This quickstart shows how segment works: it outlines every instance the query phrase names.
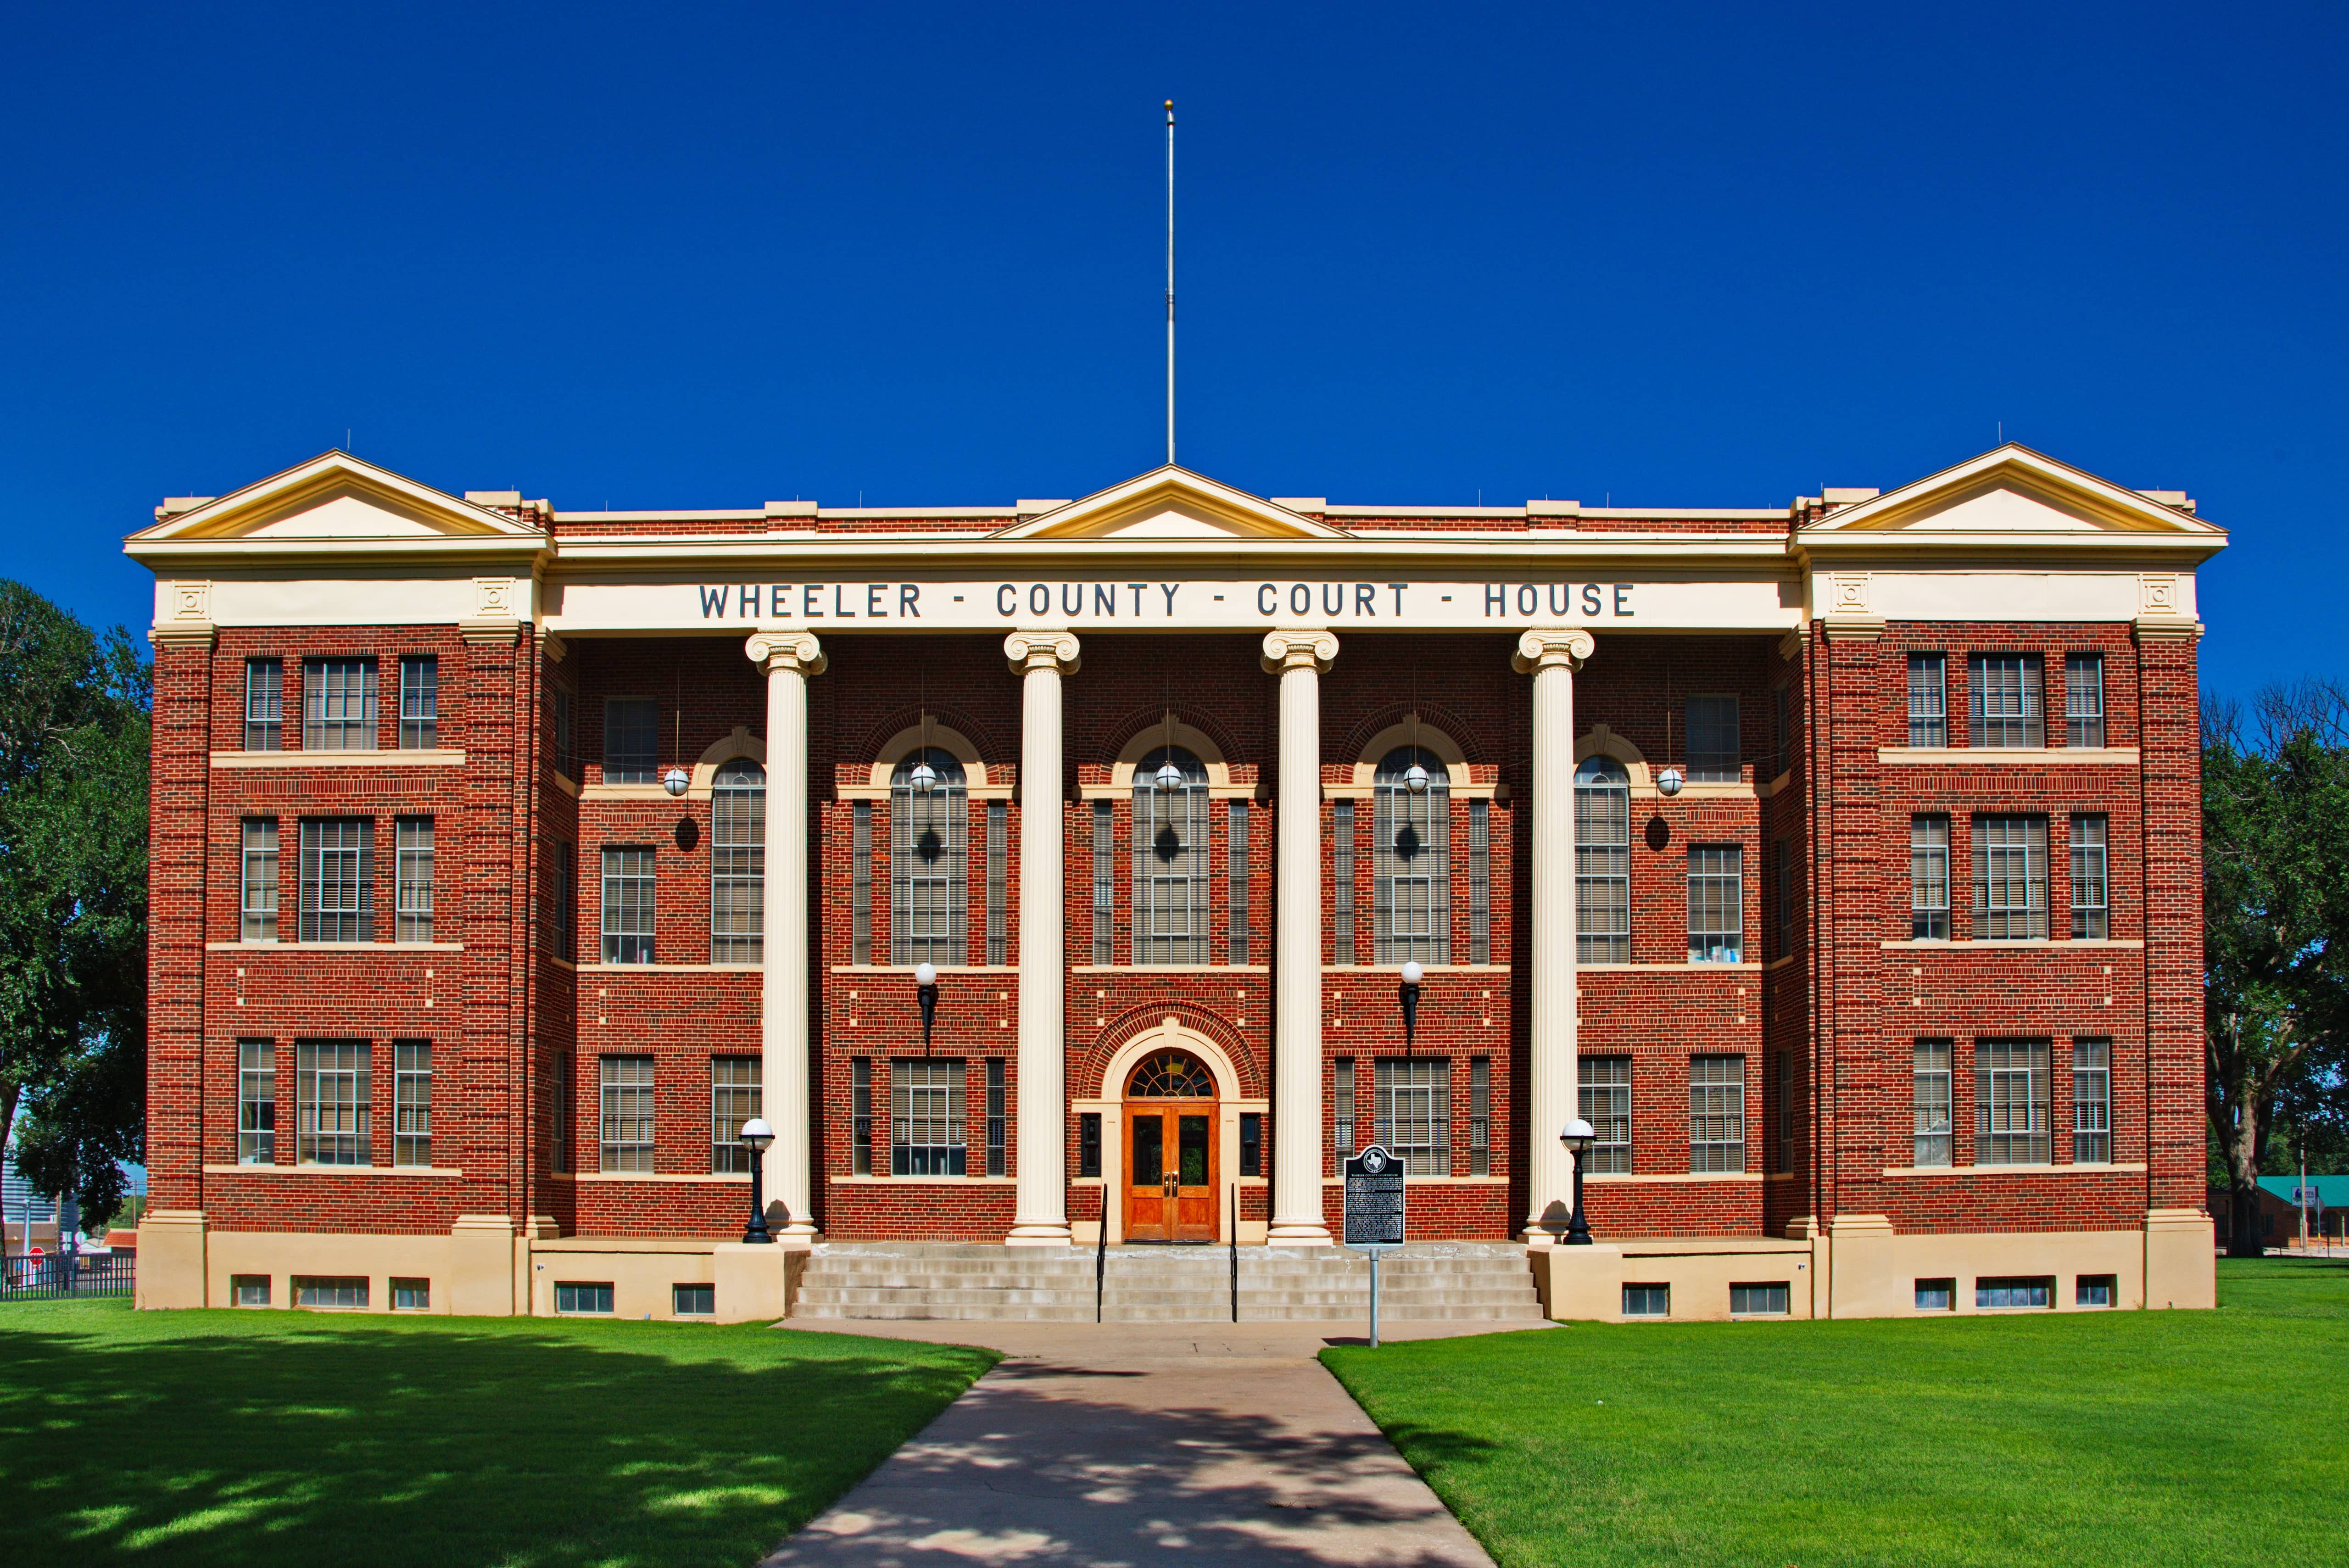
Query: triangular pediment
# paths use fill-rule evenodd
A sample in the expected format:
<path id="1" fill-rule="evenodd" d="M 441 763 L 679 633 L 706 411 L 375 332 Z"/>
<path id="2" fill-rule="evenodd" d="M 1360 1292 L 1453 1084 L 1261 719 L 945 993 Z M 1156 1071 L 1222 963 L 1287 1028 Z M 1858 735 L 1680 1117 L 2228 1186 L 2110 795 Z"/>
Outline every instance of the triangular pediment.
<path id="1" fill-rule="evenodd" d="M 1170 464 L 996 532 L 992 537 L 1009 540 L 1102 540 L 1130 543 L 1269 541 L 1341 540 L 1350 536 L 1344 531 L 1181 468 Z"/>
<path id="2" fill-rule="evenodd" d="M 2148 535 L 2202 536 L 2222 540 L 2223 531 L 2173 506 L 2011 443 L 1944 471 L 1855 505 L 1839 508 L 1800 530 L 1805 540 L 1824 542 L 1823 535 L 1905 535 L 1919 542 L 2007 539 L 2020 543 L 2037 539 L 2083 544 L 2106 535 L 2122 543 Z"/>
<path id="3" fill-rule="evenodd" d="M 340 452 L 330 452 L 258 483 L 172 516 L 130 537 L 133 548 L 143 542 L 254 541 L 278 543 L 361 542 L 428 543 L 455 540 L 538 539 L 542 532 L 509 517 Z"/>

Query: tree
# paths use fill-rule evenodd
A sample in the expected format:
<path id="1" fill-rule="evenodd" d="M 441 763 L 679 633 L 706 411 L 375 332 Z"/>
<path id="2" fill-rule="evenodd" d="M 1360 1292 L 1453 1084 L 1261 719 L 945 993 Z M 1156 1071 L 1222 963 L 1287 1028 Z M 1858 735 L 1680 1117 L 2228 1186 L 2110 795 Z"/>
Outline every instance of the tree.
<path id="1" fill-rule="evenodd" d="M 23 584 L 0 579 L 0 1143 L 16 1132 L 16 1163 L 39 1189 L 77 1193 L 87 1211 L 101 1214 L 118 1207 L 123 1183 L 118 1161 L 142 1158 L 146 997 L 147 824 L 150 670 L 138 647 L 119 627 L 102 636 Z"/>
<path id="2" fill-rule="evenodd" d="M 2251 1256 L 2260 1252 L 2254 1194 L 2282 1107 L 2301 1130 L 2339 1123 L 2344 1065 L 2349 1065 L 2349 690 L 2329 683 L 2263 692 L 2249 718 L 2232 706 L 2214 704 L 2204 714 L 2203 807 L 2206 970 L 2207 1109 L 2229 1183 L 2230 1253 Z"/>

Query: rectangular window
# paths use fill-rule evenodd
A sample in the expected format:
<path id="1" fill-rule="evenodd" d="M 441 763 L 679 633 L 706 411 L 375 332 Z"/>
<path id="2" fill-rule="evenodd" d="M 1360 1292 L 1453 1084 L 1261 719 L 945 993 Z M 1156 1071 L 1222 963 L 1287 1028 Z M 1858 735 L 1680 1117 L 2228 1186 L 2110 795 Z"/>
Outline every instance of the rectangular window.
<path id="1" fill-rule="evenodd" d="M 2034 816 L 1983 816 L 1973 820 L 1974 937 L 1978 940 L 2017 939 L 2045 940 L 2048 935 L 2046 818 Z"/>
<path id="2" fill-rule="evenodd" d="M 371 1052 L 367 1042 L 309 1041 L 297 1043 L 297 1159 L 304 1164 L 364 1166 L 371 1164 L 370 1112 Z"/>
<path id="3" fill-rule="evenodd" d="M 1912 1075 L 1913 1137 L 1912 1162 L 1915 1167 L 1941 1167 L 1952 1164 L 1952 1042 L 1945 1039 L 1926 1039 L 1914 1042 Z"/>
<path id="4" fill-rule="evenodd" d="M 1694 846 L 1688 851 L 1687 889 L 1688 903 L 1688 956 L 1690 962 L 1743 962 L 1742 849 L 1736 846 Z"/>
<path id="5" fill-rule="evenodd" d="M 558 1282 L 555 1285 L 555 1310 L 560 1315 L 610 1315 L 613 1311 L 613 1285 L 609 1283 Z"/>
<path id="6" fill-rule="evenodd" d="M 1098 1112 L 1081 1112 L 1079 1118 L 1078 1177 L 1099 1178 L 1102 1174 L 1102 1114 Z M 1246 1149 L 1244 1122 L 1243 1159 Z"/>
<path id="7" fill-rule="evenodd" d="M 2051 1305 L 2053 1280 L 2047 1277 L 1985 1277 L 1976 1281 L 1976 1305 L 1978 1309 L 2048 1308 Z"/>
<path id="8" fill-rule="evenodd" d="M 1973 655 L 1969 661 L 1969 707 L 1971 747 L 1979 748 L 2037 748 L 2044 745 L 2040 656 L 2033 655 Z"/>
<path id="9" fill-rule="evenodd" d="M 232 1275 L 233 1305 L 238 1307 L 268 1307 L 271 1304 L 271 1275 Z"/>
<path id="10" fill-rule="evenodd" d="M 1625 1173 L 1632 1171 L 1632 1085 L 1631 1058 L 1628 1055 L 1582 1057 L 1579 1061 L 1579 1116 L 1593 1127 L 1594 1141 L 1584 1161 L 1586 1173 Z"/>
<path id="11" fill-rule="evenodd" d="M 576 963 L 575 930 L 577 894 L 575 883 L 576 867 L 574 846 L 567 841 L 554 841 L 552 845 L 554 888 L 553 934 L 553 955 L 566 962 Z"/>
<path id="12" fill-rule="evenodd" d="M 1692 1172 L 1741 1171 L 1744 1170 L 1744 1058 L 1741 1056 L 1696 1056 L 1691 1060 L 1690 1090 L 1690 1168 Z"/>
<path id="13" fill-rule="evenodd" d="M 1240 1148 L 1238 1174 L 1243 1177 L 1261 1177 L 1264 1173 L 1262 1134 L 1263 1115 L 1257 1112 L 1241 1112 L 1239 1116 Z M 1094 1135 L 1098 1139 L 1097 1124 Z"/>
<path id="14" fill-rule="evenodd" d="M 2111 1274 L 2075 1276 L 2075 1307 L 2107 1308 L 2114 1305 L 2116 1278 Z"/>
<path id="15" fill-rule="evenodd" d="M 1800 1056 L 1795 1050 L 1782 1050 L 1777 1053 L 1778 1171 L 1783 1173 L 1795 1171 L 1801 1145 L 1801 1113 L 1804 1099 Z"/>
<path id="16" fill-rule="evenodd" d="M 2111 1069 L 2109 1040 L 2102 1038 L 2075 1039 L 2073 1075 L 2074 1100 L 2074 1162 L 2084 1164 L 2100 1164 L 2111 1161 Z"/>
<path id="17" fill-rule="evenodd" d="M 273 818 L 246 818 L 242 823 L 241 938 L 246 941 L 274 941 L 277 940 L 279 833 L 277 820 Z"/>
<path id="18" fill-rule="evenodd" d="M 430 1167 L 432 1163 L 430 1126 L 432 1074 L 430 1045 L 427 1042 L 395 1042 L 395 1112 L 393 1163 L 398 1166 Z"/>
<path id="19" fill-rule="evenodd" d="M 1350 1155 L 1357 1150 L 1354 1082 L 1354 1063 L 1351 1057 L 1341 1057 L 1333 1059 L 1333 1137 L 1337 1154 L 1341 1158 Z"/>
<path id="20" fill-rule="evenodd" d="M 871 964 L 873 934 L 872 929 L 873 863 L 872 837 L 872 802 L 859 799 L 852 804 L 852 963 L 859 966 Z"/>
<path id="21" fill-rule="evenodd" d="M 1911 939 L 1944 941 L 1950 939 L 1950 818 L 1942 815 L 1918 815 L 1911 820 Z"/>
<path id="22" fill-rule="evenodd" d="M 1733 1316 L 1785 1315 L 1789 1310 L 1789 1282 L 1775 1282 L 1759 1284 L 1733 1284 L 1730 1288 L 1730 1309 Z"/>
<path id="23" fill-rule="evenodd" d="M 1774 731 L 1773 779 L 1790 773 L 1794 756 L 1794 716 L 1793 691 L 1790 685 L 1782 684 L 1773 688 Z"/>
<path id="24" fill-rule="evenodd" d="M 1092 964 L 1106 967 L 1114 963 L 1113 862 L 1114 832 L 1112 802 L 1098 799 L 1092 803 Z"/>
<path id="25" fill-rule="evenodd" d="M 605 847 L 602 851 L 602 961 L 606 964 L 649 964 L 654 962 L 655 916 L 655 852 L 650 847 Z"/>
<path id="26" fill-rule="evenodd" d="M 985 920 L 986 964 L 995 966 L 1008 965 L 1008 800 L 986 801 L 986 906 Z"/>
<path id="27" fill-rule="evenodd" d="M 986 1144 L 987 1175 L 1000 1176 L 1008 1174 L 1008 1089 L 1006 1059 L 1000 1057 L 992 1057 L 986 1059 Z"/>
<path id="28" fill-rule="evenodd" d="M 372 941 L 372 820 L 362 818 L 306 818 L 300 820 L 299 940 L 305 942 L 364 943 Z"/>
<path id="29" fill-rule="evenodd" d="M 2072 937 L 2081 940 L 2104 940 L 2109 936 L 2107 864 L 2107 818 L 2103 815 L 2080 814 L 2071 817 L 2070 828 Z"/>
<path id="30" fill-rule="evenodd" d="M 649 1172 L 655 1169 L 654 1061 L 650 1057 L 600 1057 L 600 1170 L 608 1172 Z"/>
<path id="31" fill-rule="evenodd" d="M 602 781 L 608 784 L 647 784 L 656 782 L 657 739 L 657 707 L 656 699 L 645 697 L 610 697 L 605 700 Z"/>
<path id="32" fill-rule="evenodd" d="M 433 938 L 434 883 L 434 819 L 428 817 L 402 817 L 396 820 L 396 941 L 403 943 L 429 943 Z"/>
<path id="33" fill-rule="evenodd" d="M 1908 746 L 1914 748 L 1944 748 L 1948 746 L 1946 655 L 1936 653 L 1912 653 L 1908 655 Z"/>
<path id="34" fill-rule="evenodd" d="M 754 1056 L 718 1056 L 711 1057 L 710 1119 L 710 1171 L 714 1173 L 750 1173 L 753 1155 L 740 1135 L 747 1121 L 762 1116 L 761 1059 Z"/>
<path id="35" fill-rule="evenodd" d="M 1471 1057 L 1469 1103 L 1469 1174 L 1490 1175 L 1490 1057 L 1481 1056 Z"/>
<path id="36" fill-rule="evenodd" d="M 1381 768 L 1377 782 L 1371 826 L 1372 961 L 1380 965 L 1421 964 L 1447 965 L 1451 962 L 1452 923 L 1450 916 L 1452 884 L 1450 793 L 1444 772 L 1432 770 L 1425 790 L 1414 795 L 1402 773 Z"/>
<path id="37" fill-rule="evenodd" d="M 1790 837 L 1777 840 L 1775 848 L 1775 955 L 1782 958 L 1793 955 L 1795 944 L 1795 918 L 1799 902 L 1799 878 L 1800 863 L 1796 851 L 1796 841 Z"/>
<path id="38" fill-rule="evenodd" d="M 1235 799 L 1228 802 L 1227 841 L 1227 874 L 1229 899 L 1228 944 L 1229 963 L 1237 966 L 1250 963 L 1250 802 Z"/>
<path id="39" fill-rule="evenodd" d="M 268 1040 L 240 1040 L 238 1047 L 238 1164 L 267 1165 L 274 1163 L 274 1043 Z"/>
<path id="40" fill-rule="evenodd" d="M 873 1092 L 871 1058 L 860 1057 L 852 1060 L 852 1172 L 858 1175 L 871 1175 L 873 1171 Z"/>
<path id="41" fill-rule="evenodd" d="M 2066 745 L 2073 748 L 2102 748 L 2106 743 L 2103 655 L 2096 654 L 2073 654 L 2065 658 Z"/>
<path id="42" fill-rule="evenodd" d="M 369 1304 L 369 1280 L 365 1276 L 294 1276 L 292 1282 L 296 1307 L 335 1310 L 365 1310 Z"/>
<path id="43" fill-rule="evenodd" d="M 966 1175 L 965 1064 L 960 1058 L 896 1058 L 891 1067 L 892 1169 L 894 1175 Z"/>
<path id="44" fill-rule="evenodd" d="M 1448 1058 L 1381 1058 L 1374 1063 L 1374 1140 L 1403 1161 L 1406 1173 L 1426 1176 L 1450 1176 L 1451 1093 Z"/>
<path id="45" fill-rule="evenodd" d="M 575 694 L 568 687 L 559 685 L 550 685 L 550 693 L 553 760 L 556 771 L 575 782 L 579 776 L 577 761 L 577 703 Z"/>
<path id="46" fill-rule="evenodd" d="M 249 751 L 276 751 L 283 748 L 283 662 L 278 657 L 249 658 L 245 664 L 245 689 L 243 748 Z"/>
<path id="47" fill-rule="evenodd" d="M 438 747 L 438 661 L 436 655 L 405 655 L 399 659 L 400 694 L 399 748 L 404 749 L 429 749 Z"/>
<path id="48" fill-rule="evenodd" d="M 714 1285 L 708 1284 L 677 1284 L 672 1286 L 672 1315 L 678 1317 L 704 1317 L 715 1315 Z"/>
<path id="49" fill-rule="evenodd" d="M 1732 696 L 1691 696 L 1685 703 L 1689 775 L 1690 781 L 1737 782 L 1742 778 L 1738 697 Z"/>
<path id="50" fill-rule="evenodd" d="M 1919 1279 L 1914 1282 L 1914 1307 L 1919 1312 L 1945 1312 L 1954 1310 L 1955 1291 L 1953 1279 Z"/>
<path id="51" fill-rule="evenodd" d="M 1662 1284 L 1626 1284 L 1621 1290 L 1622 1315 L 1628 1318 L 1641 1317 L 1668 1317 L 1670 1314 L 1670 1285 Z"/>
<path id="52" fill-rule="evenodd" d="M 1477 799 L 1468 801 L 1469 834 L 1468 865 L 1470 964 L 1481 965 L 1490 964 L 1490 851 L 1489 800 Z"/>
<path id="53" fill-rule="evenodd" d="M 1355 866 L 1354 803 L 1350 799 L 1340 799 L 1332 804 L 1332 834 L 1333 851 L 1331 924 L 1334 965 L 1351 965 L 1355 963 Z"/>
<path id="54" fill-rule="evenodd" d="M 316 658 L 304 661 L 304 748 L 313 750 L 347 750 L 375 749 L 378 744 L 376 721 L 377 665 L 372 658 Z"/>
<path id="55" fill-rule="evenodd" d="M 1575 789 L 1576 933 L 1578 962 L 1620 964 L 1630 961 L 1630 842 L 1629 775 L 1613 760 L 1594 756 L 1580 766 Z"/>
<path id="56" fill-rule="evenodd" d="M 2050 1046 L 2043 1040 L 1982 1040 L 1976 1046 L 1976 1163 L 1981 1165 L 2044 1164 L 2049 1161 Z"/>
<path id="57" fill-rule="evenodd" d="M 402 1312 L 425 1312 L 430 1309 L 429 1279 L 394 1277 L 390 1281 L 393 1297 L 393 1310 Z"/>
<path id="58" fill-rule="evenodd" d="M 1145 776 L 1132 796 L 1133 858 L 1132 906 L 1133 964 L 1152 965 L 1203 965 L 1210 963 L 1209 931 L 1208 796 L 1205 779 L 1185 775 L 1183 788 L 1162 791 Z"/>
<path id="59" fill-rule="evenodd" d="M 710 870 L 710 961 L 715 965 L 749 965 L 760 963 L 763 951 L 763 902 L 766 793 L 763 769 L 757 763 L 738 758 L 722 764 L 715 772 L 711 798 Z"/>
<path id="60" fill-rule="evenodd" d="M 559 1053 L 554 1057 L 551 1110 L 551 1169 L 558 1172 L 573 1172 L 572 1130 L 575 1112 L 574 1098 L 573 1059 L 569 1053 Z"/>

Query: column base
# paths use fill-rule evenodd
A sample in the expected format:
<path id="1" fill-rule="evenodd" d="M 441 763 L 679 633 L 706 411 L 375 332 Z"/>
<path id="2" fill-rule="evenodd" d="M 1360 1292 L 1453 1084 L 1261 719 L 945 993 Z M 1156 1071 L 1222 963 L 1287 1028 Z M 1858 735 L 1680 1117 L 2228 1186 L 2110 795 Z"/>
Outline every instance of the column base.
<path id="1" fill-rule="evenodd" d="M 1519 1235 L 1519 1239 L 1529 1250 L 1565 1245 L 1566 1228 L 1563 1223 L 1553 1225 L 1538 1222 L 1528 1222 Z"/>
<path id="2" fill-rule="evenodd" d="M 811 1248 L 819 1238 L 820 1233 L 812 1221 L 799 1220 L 787 1222 L 771 1230 L 774 1242 L 787 1247 L 804 1249 Z"/>
<path id="3" fill-rule="evenodd" d="M 1319 1221 L 1277 1220 L 1269 1227 L 1266 1243 L 1270 1246 L 1332 1246 L 1335 1242 L 1326 1225 Z"/>
<path id="4" fill-rule="evenodd" d="M 1053 1222 L 1017 1222 L 1005 1239 L 1006 1246 L 1065 1247 L 1071 1244 L 1071 1233 L 1066 1221 Z"/>

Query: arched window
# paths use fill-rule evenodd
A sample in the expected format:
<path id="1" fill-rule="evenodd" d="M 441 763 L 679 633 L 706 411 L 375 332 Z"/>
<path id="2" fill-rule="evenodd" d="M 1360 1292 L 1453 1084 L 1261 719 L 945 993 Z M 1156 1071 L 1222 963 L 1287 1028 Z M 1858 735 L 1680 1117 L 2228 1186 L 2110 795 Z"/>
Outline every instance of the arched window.
<path id="1" fill-rule="evenodd" d="M 1374 908 L 1374 964 L 1450 963 L 1449 880 L 1449 775 L 1445 765 L 1432 750 L 1408 746 L 1390 751 L 1376 769 L 1373 843 Z"/>
<path id="2" fill-rule="evenodd" d="M 710 940 L 712 964 L 754 964 L 761 961 L 763 924 L 764 772 L 759 762 L 738 757 L 719 765 L 714 775 L 712 799 Z"/>
<path id="3" fill-rule="evenodd" d="M 1208 965 L 1208 777 L 1203 762 L 1186 748 L 1161 747 L 1142 757 L 1134 770 L 1133 819 L 1133 962 L 1137 965 Z M 1161 789 L 1157 774 L 1170 763 L 1181 779 L 1173 789 Z"/>
<path id="4" fill-rule="evenodd" d="M 916 749 L 898 763 L 891 780 L 891 963 L 897 965 L 959 965 L 967 962 L 968 825 L 966 779 L 962 767 L 951 754 L 936 747 Z"/>
<path id="5" fill-rule="evenodd" d="M 1622 764 L 1606 756 L 1593 756 L 1578 765 L 1575 776 L 1577 958 L 1579 963 L 1627 963 L 1630 961 L 1629 882 L 1630 836 L 1630 781 Z"/>
<path id="6" fill-rule="evenodd" d="M 1205 1065 L 1187 1052 L 1171 1049 L 1153 1053 L 1130 1074 L 1126 1093 L 1129 1099 L 1215 1099 L 1216 1092 L 1213 1078 Z"/>

